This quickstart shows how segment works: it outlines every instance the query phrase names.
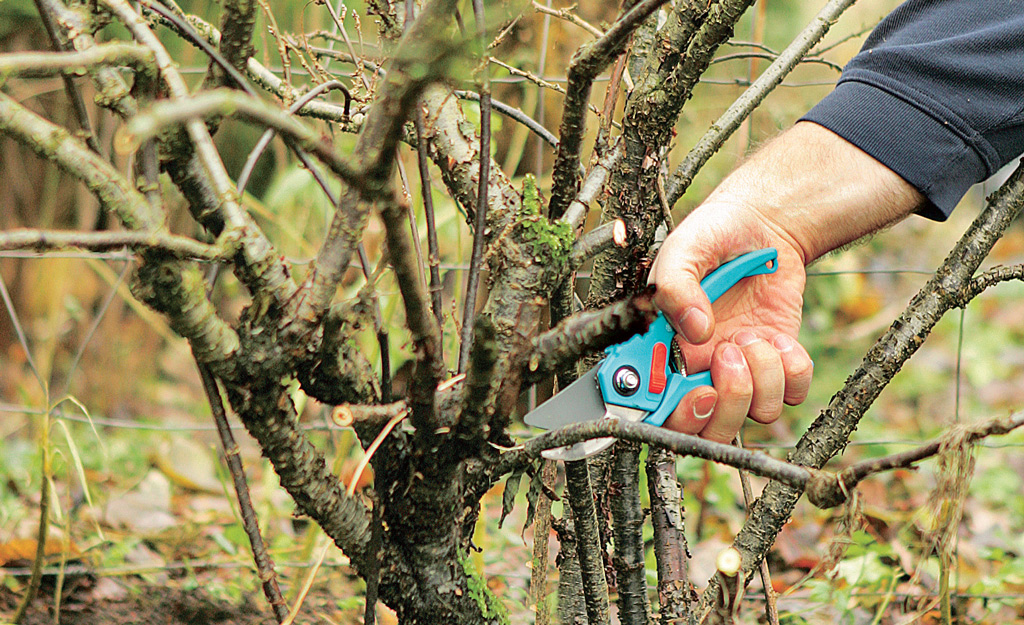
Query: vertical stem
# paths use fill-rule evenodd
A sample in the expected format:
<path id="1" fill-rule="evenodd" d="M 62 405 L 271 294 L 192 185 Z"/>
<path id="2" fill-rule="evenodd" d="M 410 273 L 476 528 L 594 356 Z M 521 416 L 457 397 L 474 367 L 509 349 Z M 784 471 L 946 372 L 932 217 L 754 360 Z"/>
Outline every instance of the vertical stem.
<path id="1" fill-rule="evenodd" d="M 21 623 L 25 616 L 40 587 L 45 561 L 45 549 L 46 541 L 49 531 L 49 507 L 51 498 L 49 473 L 50 469 L 49 443 L 48 439 L 49 419 L 46 419 L 43 424 L 42 449 L 40 500 L 40 514 L 37 533 L 37 546 L 29 583 L 12 619 L 12 623 Z"/>
<path id="2" fill-rule="evenodd" d="M 662 449 L 650 447 L 646 467 L 654 533 L 654 547 L 657 563 L 659 607 L 659 622 L 663 625 L 683 622 L 691 612 L 692 595 L 688 579 L 688 549 L 686 541 L 680 489 L 676 472 L 675 454 Z"/>
<path id="3" fill-rule="evenodd" d="M 586 460 L 565 462 L 566 480 L 566 490 L 573 515 L 577 550 L 587 613 L 590 625 L 605 625 L 609 623 L 608 589 L 604 569 L 604 565 L 593 493 L 591 486 L 589 471 Z"/>
<path id="4" fill-rule="evenodd" d="M 558 563 L 559 574 L 558 609 L 558 622 L 562 625 L 588 625 L 587 614 L 583 599 L 584 593 L 576 539 L 570 512 L 561 523 L 553 523 L 559 538 L 560 548 Z"/>
<path id="5" fill-rule="evenodd" d="M 766 560 L 762 559 L 759 566 L 759 571 L 762 583 L 766 601 L 765 609 L 767 618 L 770 625 L 779 625 L 779 617 L 774 590 L 772 585 L 770 571 Z M 745 506 L 748 511 L 754 500 L 749 476 L 746 471 L 739 469 L 738 471 L 741 482 Z M 733 444 L 742 448 L 741 436 L 737 434 Z"/>
<path id="6" fill-rule="evenodd" d="M 221 442 L 225 461 L 229 469 L 239 505 L 243 528 L 249 540 L 263 591 L 273 611 L 278 622 L 282 622 L 288 617 L 288 607 L 279 588 L 273 561 L 265 546 L 254 509 L 240 456 L 240 451 L 229 425 L 216 380 L 208 367 L 197 360 L 197 365 Z"/>
<path id="7" fill-rule="evenodd" d="M 491 100 L 488 68 L 486 62 L 482 68 L 482 80 L 479 88 L 480 96 L 481 133 L 479 159 L 479 175 L 473 244 L 463 316 L 458 372 L 464 372 L 468 361 L 473 335 L 473 324 L 479 280 L 480 266 L 482 262 L 486 225 L 487 192 L 490 172 Z M 473 0 L 473 6 L 481 48 L 481 56 L 486 58 L 486 27 L 483 0 Z"/>
<path id="8" fill-rule="evenodd" d="M 365 577 L 366 585 L 365 607 L 363 625 L 374 625 L 379 592 L 380 550 L 383 538 L 383 521 L 381 508 L 383 504 L 379 497 L 374 496 L 371 521 L 371 537 Z"/>
<path id="9" fill-rule="evenodd" d="M 649 622 L 650 610 L 647 593 L 643 536 L 642 532 L 644 516 L 640 501 L 639 482 L 639 466 L 640 444 L 629 441 L 618 441 L 614 448 L 613 461 L 611 506 L 615 552 L 613 561 L 617 574 L 619 620 L 624 625 L 645 625 Z"/>
<path id="10" fill-rule="evenodd" d="M 548 537 L 551 524 L 551 502 L 542 490 L 538 498 L 533 531 L 533 549 L 530 588 L 530 594 L 535 606 L 535 625 L 548 625 L 550 621 L 550 614 L 546 599 L 547 595 L 546 589 L 549 554 L 549 542 Z M 548 487 L 553 487 L 556 476 L 556 463 L 551 460 L 544 460 L 541 470 L 541 482 Z"/>
<path id="11" fill-rule="evenodd" d="M 551 15 L 546 12 L 542 19 L 542 25 L 540 41 L 540 53 L 537 70 L 537 75 L 543 78 L 545 70 L 550 31 Z M 540 125 L 544 125 L 545 109 L 545 88 L 537 85 L 538 99 L 534 116 Z M 538 138 L 536 142 L 534 172 L 537 178 L 541 179 L 544 159 L 544 143 Z M 547 0 L 546 4 L 549 9 L 552 5 L 552 0 Z"/>
<path id="12" fill-rule="evenodd" d="M 419 172 L 421 183 L 421 194 L 423 201 L 427 229 L 428 245 L 429 288 L 431 295 L 432 310 L 437 321 L 439 328 L 443 328 L 443 318 L 442 287 L 440 279 L 439 266 L 440 261 L 437 231 L 431 188 L 431 180 L 428 165 L 428 156 L 426 150 L 426 133 L 424 115 L 422 107 L 417 107 L 414 121 L 417 138 L 417 155 Z"/>

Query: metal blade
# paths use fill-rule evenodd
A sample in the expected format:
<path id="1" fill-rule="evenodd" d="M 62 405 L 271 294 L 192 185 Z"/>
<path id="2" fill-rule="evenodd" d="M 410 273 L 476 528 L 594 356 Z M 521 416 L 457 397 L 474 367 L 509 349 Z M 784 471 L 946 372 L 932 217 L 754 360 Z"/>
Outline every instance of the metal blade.
<path id="1" fill-rule="evenodd" d="M 571 461 L 580 460 L 603 451 L 612 445 L 617 439 L 611 437 L 587 440 L 578 443 L 541 452 L 542 457 L 553 460 Z M 632 421 L 642 421 L 649 414 L 645 411 L 613 405 L 609 405 L 606 412 L 602 418 L 619 418 Z"/>
<path id="2" fill-rule="evenodd" d="M 598 364 L 581 376 L 574 382 L 526 415 L 524 419 L 527 425 L 545 429 L 555 429 L 575 423 L 599 419 L 605 415 L 606 409 L 597 380 Z"/>

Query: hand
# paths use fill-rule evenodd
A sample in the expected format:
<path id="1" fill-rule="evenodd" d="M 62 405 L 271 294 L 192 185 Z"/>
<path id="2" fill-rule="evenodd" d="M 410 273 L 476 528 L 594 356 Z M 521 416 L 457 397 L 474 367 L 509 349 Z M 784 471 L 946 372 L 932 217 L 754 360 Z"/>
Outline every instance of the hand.
<path id="1" fill-rule="evenodd" d="M 770 423 L 780 416 L 783 404 L 796 405 L 807 397 L 813 366 L 808 353 L 796 340 L 800 325 L 805 279 L 803 252 L 783 233 L 779 232 L 754 209 L 742 206 L 706 203 L 694 211 L 665 241 L 652 268 L 650 281 L 657 286 L 655 302 L 681 334 L 681 345 L 688 374 L 710 369 L 715 387 L 701 387 L 688 394 L 665 423 L 667 428 L 730 444 L 748 415 L 760 423 Z M 701 279 L 724 263 L 744 253 L 767 247 L 777 248 L 779 268 L 774 274 L 746 278 L 725 293 L 712 308 L 699 285 Z"/>
<path id="2" fill-rule="evenodd" d="M 747 416 L 766 424 L 778 418 L 784 404 L 798 404 L 807 397 L 813 365 L 805 349 L 796 340 L 801 320 L 802 296 L 806 275 L 803 267 L 821 255 L 904 218 L 925 204 L 924 196 L 895 173 L 841 137 L 817 124 L 802 122 L 779 136 L 732 173 L 665 241 L 652 267 L 650 281 L 657 286 L 655 302 L 677 329 L 688 374 L 710 369 L 715 388 L 701 387 L 686 395 L 666 422 L 668 428 L 730 444 Z M 717 300 L 713 310 L 699 286 L 700 279 L 735 256 L 766 247 L 778 249 L 779 267 L 775 274 L 746 278 Z"/>

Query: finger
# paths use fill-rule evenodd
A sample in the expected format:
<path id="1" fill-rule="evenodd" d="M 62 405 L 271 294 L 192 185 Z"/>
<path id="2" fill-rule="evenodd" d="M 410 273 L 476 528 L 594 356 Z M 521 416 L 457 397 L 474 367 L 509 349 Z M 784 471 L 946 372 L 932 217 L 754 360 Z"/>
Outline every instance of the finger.
<path id="1" fill-rule="evenodd" d="M 657 289 L 654 296 L 654 303 L 687 342 L 691 344 L 703 344 L 711 338 L 714 328 L 714 320 L 711 304 L 701 287 L 698 279 L 692 274 L 685 272 L 677 272 L 671 276 L 667 276 L 660 270 L 654 278 L 654 283 Z"/>
<path id="2" fill-rule="evenodd" d="M 744 330 L 736 334 L 733 340 L 739 345 L 748 364 L 753 386 L 753 393 L 749 413 L 750 417 L 760 423 L 772 423 L 781 415 L 786 384 L 786 380 L 782 360 L 776 347 L 749 331 Z"/>
<path id="3" fill-rule="evenodd" d="M 657 306 L 685 340 L 692 344 L 703 344 L 711 338 L 714 328 L 714 318 L 710 302 L 700 286 L 700 279 L 706 269 L 688 254 L 689 245 L 680 241 L 677 234 L 673 233 L 669 236 L 656 258 L 649 277 L 649 283 L 656 286 L 654 301 Z"/>
<path id="4" fill-rule="evenodd" d="M 717 391 L 711 386 L 701 386 L 686 394 L 663 425 L 672 430 L 693 435 L 700 434 L 709 422 L 717 403 L 718 395 Z"/>
<path id="5" fill-rule="evenodd" d="M 746 360 L 741 349 L 735 344 L 723 341 L 716 349 L 712 359 L 711 374 L 718 397 L 714 410 L 708 422 L 701 432 L 701 436 L 706 439 L 727 444 L 732 442 L 747 416 L 753 392 L 753 384 Z"/>
<path id="6" fill-rule="evenodd" d="M 772 343 L 779 352 L 786 379 L 785 385 L 784 402 L 788 405 L 796 405 L 802 403 L 807 397 L 812 379 L 813 371 L 813 362 L 804 348 L 793 338 L 785 334 L 779 334 L 773 338 Z"/>

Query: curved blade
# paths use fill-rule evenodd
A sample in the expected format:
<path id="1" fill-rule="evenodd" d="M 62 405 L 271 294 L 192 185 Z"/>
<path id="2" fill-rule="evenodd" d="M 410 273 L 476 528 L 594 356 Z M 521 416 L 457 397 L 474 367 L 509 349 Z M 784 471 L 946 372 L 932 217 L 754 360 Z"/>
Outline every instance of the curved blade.
<path id="1" fill-rule="evenodd" d="M 599 419 L 605 416 L 606 409 L 597 380 L 597 372 L 599 364 L 581 376 L 574 382 L 526 415 L 524 419 L 527 425 L 545 429 L 555 429 L 575 423 Z"/>

